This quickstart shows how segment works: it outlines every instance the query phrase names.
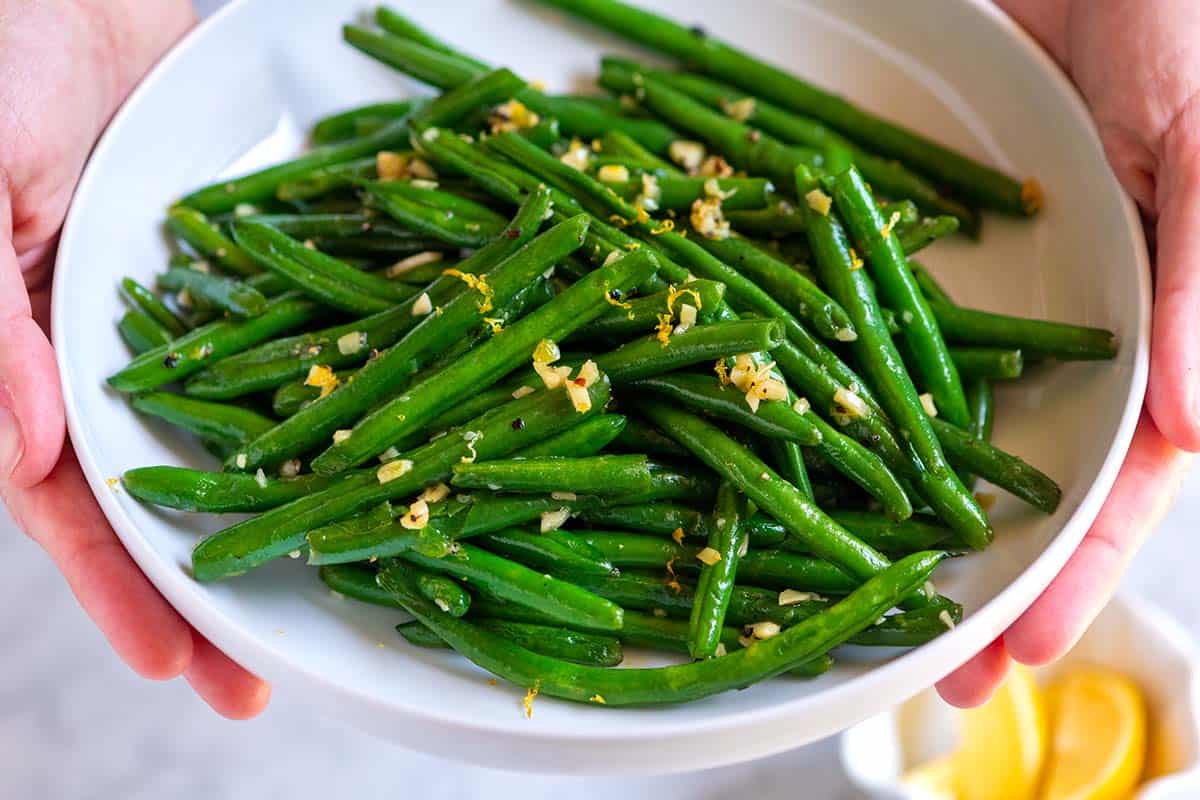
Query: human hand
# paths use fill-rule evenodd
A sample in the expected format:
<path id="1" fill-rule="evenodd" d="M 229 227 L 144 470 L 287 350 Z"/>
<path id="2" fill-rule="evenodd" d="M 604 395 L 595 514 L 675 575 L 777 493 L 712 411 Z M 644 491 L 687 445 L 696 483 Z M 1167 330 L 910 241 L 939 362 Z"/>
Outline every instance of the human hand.
<path id="1" fill-rule="evenodd" d="M 0 497 L 22 529 L 44 548 L 64 575 L 76 597 L 122 659 L 145 678 L 167 679 L 182 675 L 217 712 L 237 719 L 256 715 L 267 703 L 270 687 L 232 662 L 186 623 L 157 592 L 123 548 L 91 494 L 69 443 L 64 444 L 64 411 L 54 355 L 48 337 L 51 271 L 58 233 L 77 180 L 92 146 L 115 109 L 154 61 L 195 22 L 188 0 L 47 0 L 38 3 L 0 0 Z"/>
<path id="2" fill-rule="evenodd" d="M 1112 595 L 1130 559 L 1169 508 L 1194 452 L 1200 450 L 1200 271 L 1200 13 L 1192 0 L 996 0 L 1054 56 L 1078 86 L 1091 110 L 1114 174 L 1153 223 L 1157 244 L 1150 374 L 1146 404 L 1127 456 L 1110 495 L 1079 548 L 1044 593 L 999 639 L 937 686 L 949 703 L 965 707 L 983 703 L 1005 677 L 1010 660 L 1034 666 L 1057 660 L 1072 647 Z"/>

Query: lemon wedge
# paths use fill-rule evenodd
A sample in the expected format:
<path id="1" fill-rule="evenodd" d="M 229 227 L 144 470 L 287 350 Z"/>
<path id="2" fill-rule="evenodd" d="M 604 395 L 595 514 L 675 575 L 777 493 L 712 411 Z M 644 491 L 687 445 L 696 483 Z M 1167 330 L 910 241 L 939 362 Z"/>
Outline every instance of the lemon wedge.
<path id="1" fill-rule="evenodd" d="M 1137 687 L 1122 675 L 1102 670 L 1080 670 L 1066 675 L 1051 687 L 1048 698 L 1053 728 L 1049 764 L 1043 788 L 1042 800 L 1114 800 L 1129 797 L 1141 777 L 1146 755 L 1147 723 L 1144 701 Z"/>
<path id="2" fill-rule="evenodd" d="M 901 782 L 904 786 L 917 794 L 924 800 L 959 800 L 957 763 L 952 753 L 914 768 L 902 777 Z"/>
<path id="3" fill-rule="evenodd" d="M 1048 733 L 1046 715 L 1042 695 L 1032 671 L 1017 665 L 989 702 L 983 706 L 964 712 L 961 717 L 961 745 L 954 755 L 958 779 L 958 788 L 960 800 L 1035 800 L 1047 748 Z"/>

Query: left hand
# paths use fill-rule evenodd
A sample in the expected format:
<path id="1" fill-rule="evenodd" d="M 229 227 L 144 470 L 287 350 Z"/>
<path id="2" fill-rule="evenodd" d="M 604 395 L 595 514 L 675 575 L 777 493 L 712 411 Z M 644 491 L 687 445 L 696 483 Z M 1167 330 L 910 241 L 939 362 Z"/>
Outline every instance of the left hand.
<path id="1" fill-rule="evenodd" d="M 943 699 L 966 708 L 986 701 L 1005 676 L 1011 660 L 1037 667 L 1058 659 L 1073 646 L 1113 594 L 1129 562 L 1168 509 L 1191 461 L 1190 452 L 1200 451 L 1200 12 L 1191 0 L 996 0 L 1054 56 L 1080 89 L 1093 114 L 1112 169 L 1120 182 L 1156 226 L 1155 295 L 1150 376 L 1145 409 L 1114 487 L 1084 540 L 1058 576 L 1028 610 L 995 642 L 937 685 Z"/>

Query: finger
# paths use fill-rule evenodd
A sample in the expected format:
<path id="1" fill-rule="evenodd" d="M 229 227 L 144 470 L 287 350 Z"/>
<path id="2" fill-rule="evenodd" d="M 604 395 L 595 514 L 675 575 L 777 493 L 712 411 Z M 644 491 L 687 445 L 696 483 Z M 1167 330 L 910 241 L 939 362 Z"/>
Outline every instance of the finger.
<path id="1" fill-rule="evenodd" d="M 996 639 L 982 651 L 941 681 L 936 686 L 938 693 L 947 703 L 960 708 L 971 708 L 979 706 L 987 702 L 1006 677 L 1010 663 L 1003 639 Z"/>
<path id="2" fill-rule="evenodd" d="M 80 604 L 102 632 L 120 657 L 133 669 L 146 678 L 167 679 L 180 675 L 193 657 L 190 628 L 152 586 L 119 542 L 93 498 L 71 449 L 66 448 L 58 465 L 44 481 L 26 490 L 0 485 L 0 496 L 19 525 L 44 548 L 64 576 Z"/>
<path id="3" fill-rule="evenodd" d="M 33 319 L 28 295 L 20 268 L 10 243 L 0 235 L 0 482 L 10 482 L 19 487 L 33 486 L 48 474 L 58 460 L 64 439 L 65 423 L 61 393 L 54 354 L 46 335 Z M 5 211 L 4 202 L 0 199 L 0 217 Z"/>
<path id="4" fill-rule="evenodd" d="M 1200 307 L 1200 104 L 1192 103 L 1175 122 L 1164 140 L 1162 159 L 1163 168 L 1159 170 L 1157 206 L 1160 212 L 1157 228 L 1158 246 L 1151 360 L 1147 404 L 1159 429 L 1167 439 L 1178 447 L 1193 452 L 1200 451 L 1200 337 L 1196 336 L 1195 319 Z"/>
<path id="5" fill-rule="evenodd" d="M 269 684 L 240 667 L 197 632 L 193 631 L 193 657 L 184 677 L 202 699 L 219 714 L 230 719 L 240 720 L 249 719 L 261 713 L 269 702 L 271 691 Z"/>
<path id="6" fill-rule="evenodd" d="M 1069 651 L 1113 594 L 1129 561 L 1170 506 L 1190 460 L 1162 436 L 1149 415 L 1143 414 L 1128 454 L 1112 490 L 1089 532 L 1063 569 L 1031 607 L 1009 628 L 1004 637 L 1008 653 L 1019 662 L 1034 666 L 1054 661 Z"/>

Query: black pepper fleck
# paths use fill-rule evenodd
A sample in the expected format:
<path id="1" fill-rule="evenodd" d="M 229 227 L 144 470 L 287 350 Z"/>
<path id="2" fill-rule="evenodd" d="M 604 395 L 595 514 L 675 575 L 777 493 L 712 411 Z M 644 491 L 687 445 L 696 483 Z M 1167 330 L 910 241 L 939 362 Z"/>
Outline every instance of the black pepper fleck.
<path id="1" fill-rule="evenodd" d="M 689 30 L 692 35 L 698 38 L 707 38 L 708 35 L 706 30 L 703 26 L 699 25 L 693 25 Z"/>
<path id="2" fill-rule="evenodd" d="M 163 366 L 171 370 L 177 366 L 180 356 L 178 352 L 170 352 L 163 360 Z"/>
<path id="3" fill-rule="evenodd" d="M 614 300 L 619 301 L 622 299 L 622 293 L 620 289 L 613 289 L 609 291 L 609 297 Z"/>
<path id="4" fill-rule="evenodd" d="M 511 240 L 515 240 L 520 238 L 522 232 L 519 227 L 509 230 L 506 234 L 507 238 Z"/>
<path id="5" fill-rule="evenodd" d="M 525 428 L 525 423 L 522 418 L 518 417 L 512 421 L 511 426 L 513 430 L 521 430 Z"/>

